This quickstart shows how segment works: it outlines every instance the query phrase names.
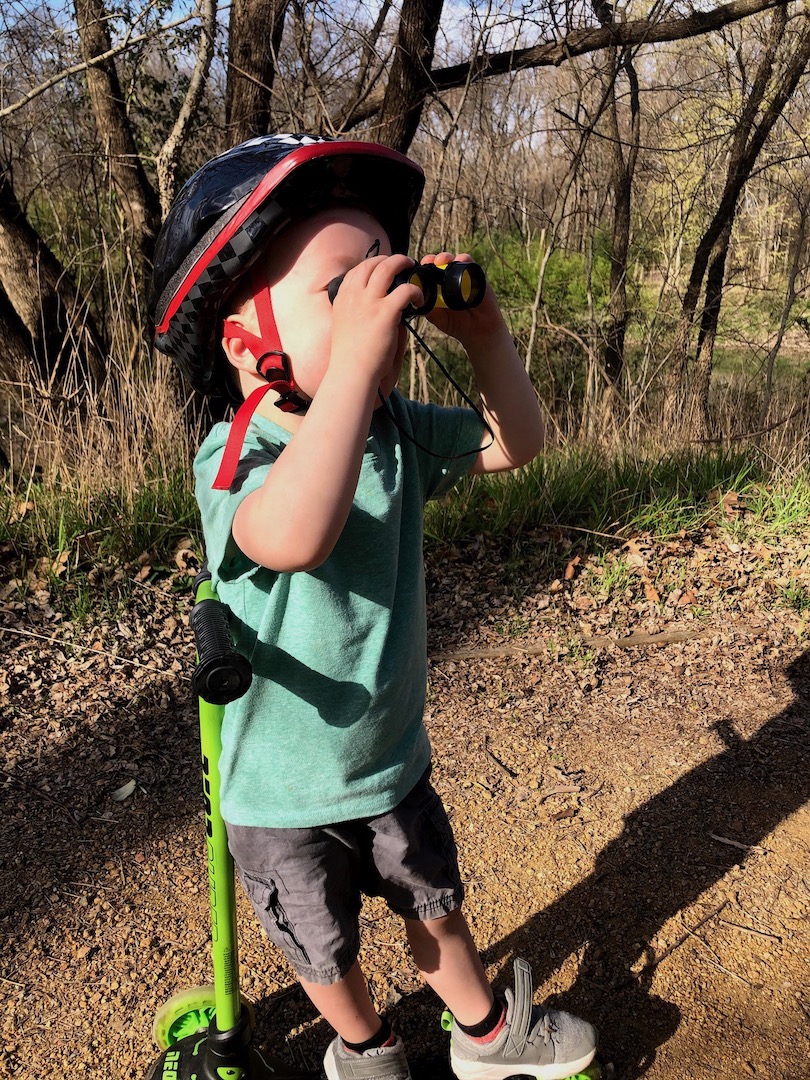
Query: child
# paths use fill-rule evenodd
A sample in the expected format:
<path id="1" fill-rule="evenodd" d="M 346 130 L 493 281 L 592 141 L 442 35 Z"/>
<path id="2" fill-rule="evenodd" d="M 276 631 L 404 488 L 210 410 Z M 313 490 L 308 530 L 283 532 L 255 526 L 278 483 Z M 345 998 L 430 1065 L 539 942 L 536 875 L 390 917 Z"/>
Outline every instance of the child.
<path id="1" fill-rule="evenodd" d="M 360 895 L 380 895 L 402 919 L 416 966 L 454 1015 L 450 1061 L 457 1078 L 528 1076 L 560 1079 L 587 1066 L 596 1051 L 592 1025 L 564 1013 L 533 1006 L 529 965 L 516 961 L 516 990 L 494 996 L 461 911 L 463 893 L 450 823 L 430 780 L 430 748 L 423 724 L 426 666 L 422 517 L 425 500 L 447 492 L 462 475 L 515 468 L 533 459 L 543 444 L 537 400 L 490 288 L 478 307 L 458 312 L 435 309 L 428 318 L 465 347 L 473 369 L 491 439 L 477 411 L 415 404 L 396 391 L 405 347 L 404 308 L 423 299 L 415 283 L 393 285 L 395 276 L 414 265 L 407 255 L 409 229 L 421 195 L 424 175 L 414 162 L 380 145 L 276 134 L 251 140 L 210 161 L 186 183 L 165 223 L 158 244 L 152 306 L 159 348 L 173 356 L 196 389 L 242 402 L 233 423 L 215 425 L 197 455 L 195 471 L 209 567 L 221 599 L 230 610 L 235 643 L 252 662 L 255 677 L 248 695 L 227 707 L 222 734 L 222 810 L 241 880 L 269 937 L 285 952 L 311 1001 L 336 1031 L 323 1063 L 328 1079 L 404 1080 L 410 1076 L 402 1042 L 374 1009 L 358 961 Z M 442 264 L 470 257 L 443 252 L 422 261 Z"/>

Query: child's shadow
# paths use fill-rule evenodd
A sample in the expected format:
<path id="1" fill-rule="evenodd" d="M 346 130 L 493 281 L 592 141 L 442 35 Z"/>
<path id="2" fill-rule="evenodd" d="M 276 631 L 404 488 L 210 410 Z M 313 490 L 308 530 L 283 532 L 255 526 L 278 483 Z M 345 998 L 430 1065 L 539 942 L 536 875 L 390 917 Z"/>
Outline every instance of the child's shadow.
<path id="1" fill-rule="evenodd" d="M 651 994 L 650 985 L 658 964 L 666 964 L 668 953 L 660 948 L 657 957 L 650 945 L 661 927 L 748 857 L 741 849 L 712 839 L 711 832 L 748 846 L 761 845 L 771 831 L 810 799 L 810 653 L 805 653 L 786 669 L 796 697 L 789 707 L 763 725 L 750 739 L 739 738 L 728 723 L 714 726 L 726 748 L 628 815 L 622 834 L 606 846 L 598 856 L 592 873 L 543 911 L 528 913 L 524 925 L 483 952 L 486 964 L 505 961 L 504 977 L 511 977 L 511 957 L 524 956 L 532 965 L 537 986 L 547 981 L 566 958 L 576 953 L 581 959 L 576 983 L 554 1003 L 595 1022 L 600 1030 L 602 1052 L 615 1062 L 618 1078 L 641 1077 L 653 1061 L 658 1047 L 676 1031 L 681 1017 L 677 1006 Z M 439 1004 L 430 990 L 406 996 L 396 1007 L 393 1015 L 414 1060 L 414 1076 L 450 1077 L 446 1064 L 446 1036 L 436 1033 Z"/>

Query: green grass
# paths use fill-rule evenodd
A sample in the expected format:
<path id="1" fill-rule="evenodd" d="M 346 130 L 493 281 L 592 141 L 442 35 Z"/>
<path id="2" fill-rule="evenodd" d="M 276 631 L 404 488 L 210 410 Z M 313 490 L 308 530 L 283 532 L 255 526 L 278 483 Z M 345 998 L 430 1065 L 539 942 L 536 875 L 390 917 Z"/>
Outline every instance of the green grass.
<path id="1" fill-rule="evenodd" d="M 93 494 L 37 483 L 15 492 L 0 491 L 0 546 L 6 563 L 25 589 L 26 580 L 46 580 L 55 606 L 75 621 L 118 610 L 130 596 L 130 577 L 119 570 L 148 553 L 158 575 L 166 566 L 174 570 L 174 553 L 179 543 L 189 538 L 195 550 L 202 550 L 197 509 L 188 476 L 180 472 L 170 476 L 156 477 L 132 493 L 108 488 Z"/>
<path id="2" fill-rule="evenodd" d="M 701 527 L 716 511 L 717 492 L 757 492 L 762 502 L 778 499 L 775 490 L 767 497 L 762 486 L 767 478 L 757 461 L 741 452 L 720 452 L 683 453 L 644 458 L 625 452 L 611 457 L 601 450 L 576 447 L 542 454 L 532 465 L 516 473 L 467 479 L 444 501 L 429 505 L 426 516 L 426 532 L 430 540 L 443 542 L 482 532 L 515 534 L 527 529 L 554 528 L 587 536 L 596 548 L 641 532 L 664 538 Z M 782 498 L 798 521 L 804 486 L 797 481 L 797 486 L 782 493 Z"/>
<path id="3" fill-rule="evenodd" d="M 544 453 L 530 466 L 515 473 L 465 479 L 447 498 L 429 504 L 426 511 L 427 545 L 439 546 L 484 534 L 505 539 L 499 572 L 506 586 L 519 577 L 525 553 L 541 554 L 545 544 L 549 558 L 559 560 L 560 538 L 569 548 L 594 553 L 601 568 L 600 588 L 612 592 L 628 586 L 622 565 L 597 558 L 635 535 L 646 534 L 660 539 L 697 532 L 714 519 L 733 535 L 755 534 L 770 538 L 807 528 L 810 517 L 810 477 L 806 472 L 789 475 L 768 474 L 762 463 L 746 452 L 710 451 L 642 456 L 625 451 L 612 456 L 594 448 L 573 447 Z M 180 470 L 168 476 L 156 477 L 129 494 L 109 489 L 79 498 L 74 491 L 36 484 L 20 491 L 0 493 L 0 550 L 24 590 L 26 574 L 50 581 L 55 602 L 75 618 L 86 618 L 99 608 L 110 609 L 126 601 L 126 588 L 114 573 L 148 553 L 153 577 L 175 570 L 174 555 L 180 542 L 190 539 L 192 548 L 202 554 L 199 520 L 189 475 Z M 717 500 L 730 491 L 738 493 L 745 513 L 727 517 Z M 810 607 L 810 598 L 798 587 L 783 599 L 788 606 L 803 611 Z M 510 626 L 504 630 L 511 636 L 518 628 Z"/>

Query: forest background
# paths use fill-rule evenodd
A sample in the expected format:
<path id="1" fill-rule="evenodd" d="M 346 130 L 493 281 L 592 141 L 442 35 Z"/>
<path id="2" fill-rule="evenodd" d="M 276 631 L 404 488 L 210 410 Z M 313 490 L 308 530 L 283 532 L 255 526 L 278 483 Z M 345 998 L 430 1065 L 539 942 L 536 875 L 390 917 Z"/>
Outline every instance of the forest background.
<path id="1" fill-rule="evenodd" d="M 412 241 L 415 257 L 436 246 L 473 252 L 495 285 L 547 416 L 552 446 L 640 460 L 679 453 L 722 461 L 718 483 L 801 475 L 806 458 L 810 173 L 806 68 L 810 53 L 810 17 L 803 4 L 750 0 L 697 8 L 689 4 L 450 4 L 438 0 L 345 4 L 250 0 L 108 5 L 101 0 L 76 0 L 75 4 L 8 3 L 0 17 L 0 329 L 2 333 L 0 461 L 6 471 L 2 539 L 74 566 L 107 550 L 118 556 L 175 541 L 196 527 L 188 489 L 189 461 L 212 412 L 189 397 L 166 362 L 152 350 L 145 298 L 159 224 L 181 183 L 214 152 L 266 130 L 302 130 L 374 139 L 411 154 L 425 166 L 429 182 Z M 448 383 L 413 345 L 402 387 L 414 397 L 448 400 Z M 463 386 L 467 370 L 444 342 L 433 342 Z M 622 526 L 627 510 L 611 505 L 592 527 Z M 533 485 L 524 497 L 543 519 L 550 509 Z"/>

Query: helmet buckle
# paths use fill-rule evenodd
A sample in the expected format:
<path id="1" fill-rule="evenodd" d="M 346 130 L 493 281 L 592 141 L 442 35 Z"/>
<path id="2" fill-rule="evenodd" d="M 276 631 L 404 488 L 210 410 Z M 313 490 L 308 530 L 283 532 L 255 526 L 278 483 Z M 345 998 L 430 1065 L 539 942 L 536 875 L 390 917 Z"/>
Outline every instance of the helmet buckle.
<path id="1" fill-rule="evenodd" d="M 289 382 L 291 373 L 289 357 L 283 350 L 269 350 L 261 355 L 256 363 L 256 373 L 268 382 L 278 381 L 280 378 Z M 279 364 L 273 365 L 272 359 L 275 355 L 281 358 Z"/>

